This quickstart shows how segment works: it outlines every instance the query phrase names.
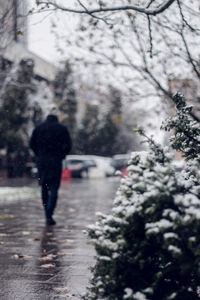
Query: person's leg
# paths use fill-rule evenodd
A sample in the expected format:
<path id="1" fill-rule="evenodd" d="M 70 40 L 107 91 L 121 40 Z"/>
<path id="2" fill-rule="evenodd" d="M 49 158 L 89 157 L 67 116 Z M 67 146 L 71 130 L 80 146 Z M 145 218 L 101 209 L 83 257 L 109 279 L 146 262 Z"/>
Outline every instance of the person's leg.
<path id="1" fill-rule="evenodd" d="M 58 195 L 58 191 L 60 184 L 61 176 L 61 172 L 62 166 L 61 161 L 56 161 L 56 164 L 52 170 L 53 170 L 52 176 L 48 183 L 49 187 L 49 194 L 47 208 L 46 213 L 47 211 L 46 217 L 47 215 L 47 224 L 50 225 L 55 225 L 56 223 L 53 219 L 52 217 L 56 206 Z"/>
<path id="2" fill-rule="evenodd" d="M 58 188 L 54 186 L 50 186 L 49 191 L 49 195 L 47 207 L 46 212 L 47 219 L 51 219 L 52 217 L 56 206 L 58 194 Z"/>
<path id="3" fill-rule="evenodd" d="M 48 184 L 42 184 L 41 189 L 41 193 L 42 201 L 46 217 L 47 217 L 47 212 L 49 193 L 49 189 L 47 185 Z"/>

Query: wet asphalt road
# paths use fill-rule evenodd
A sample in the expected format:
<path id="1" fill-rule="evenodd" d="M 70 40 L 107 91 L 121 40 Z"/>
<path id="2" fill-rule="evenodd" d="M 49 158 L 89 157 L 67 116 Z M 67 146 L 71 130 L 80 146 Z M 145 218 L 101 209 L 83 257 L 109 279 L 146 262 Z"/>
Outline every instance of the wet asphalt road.
<path id="1" fill-rule="evenodd" d="M 89 267 L 93 264 L 94 251 L 92 246 L 88 245 L 86 235 L 82 232 L 88 224 L 94 223 L 96 219 L 95 214 L 98 211 L 107 213 L 110 211 L 116 190 L 119 185 L 119 180 L 115 178 L 107 178 L 96 180 L 73 180 L 69 182 L 64 182 L 61 187 L 58 203 L 55 214 L 56 226 L 45 226 L 43 210 L 39 196 L 35 200 L 17 201 L 0 204 L 0 300 L 36 300 L 69 299 L 78 300 L 85 291 L 90 275 Z"/>

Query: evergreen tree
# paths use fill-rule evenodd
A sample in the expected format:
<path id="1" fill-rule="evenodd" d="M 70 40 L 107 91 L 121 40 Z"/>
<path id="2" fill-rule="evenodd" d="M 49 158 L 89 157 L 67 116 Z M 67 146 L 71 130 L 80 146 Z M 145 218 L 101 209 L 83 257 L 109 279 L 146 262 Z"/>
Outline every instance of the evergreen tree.
<path id="1" fill-rule="evenodd" d="M 76 128 L 76 116 L 77 108 L 76 95 L 75 90 L 73 86 L 73 79 L 71 66 L 67 63 L 64 68 L 58 72 L 55 78 L 54 83 L 54 93 L 56 102 L 57 102 L 61 120 L 63 124 L 67 126 L 73 139 L 75 134 Z"/>
<path id="2" fill-rule="evenodd" d="M 34 63 L 32 59 L 22 59 L 16 69 L 14 67 L 11 72 L 7 77 L 2 88 L 1 95 L 0 117 L 1 121 L 0 126 L 0 147 L 6 149 L 8 166 L 10 164 L 14 157 L 17 162 L 22 164 L 22 161 L 18 161 L 20 160 L 15 157 L 24 157 L 28 155 L 28 131 L 27 124 L 30 118 L 31 114 L 29 102 L 29 95 L 35 92 L 36 88 L 33 79 L 33 73 Z"/>
<path id="3" fill-rule="evenodd" d="M 108 110 L 103 117 L 101 124 L 101 127 L 98 134 L 98 155 L 109 156 L 116 154 L 114 151 L 116 141 L 118 133 L 119 133 L 119 126 L 121 122 L 122 116 L 122 108 L 121 97 L 119 91 L 111 87 L 110 86 L 110 91 L 108 105 Z"/>
<path id="4" fill-rule="evenodd" d="M 99 149 L 98 141 L 99 123 L 100 125 L 99 116 L 99 111 L 98 106 L 94 105 L 87 104 L 86 106 L 85 113 L 78 131 L 77 133 L 76 146 L 76 152 L 80 154 L 91 154 L 95 155 L 98 153 Z"/>
<path id="5" fill-rule="evenodd" d="M 115 123 L 115 120 L 113 120 L 113 116 L 111 109 L 104 117 L 102 121 L 103 124 L 102 125 L 98 133 L 98 137 L 97 142 L 98 146 L 96 155 L 109 156 L 111 156 L 115 154 L 113 151 L 114 146 L 117 134 L 118 134 L 118 128 Z"/>
<path id="6" fill-rule="evenodd" d="M 178 95 L 174 97 L 178 114 L 165 125 L 166 129 L 171 128 L 175 129 L 175 134 L 171 141 L 174 148 L 183 151 L 188 161 L 187 169 L 177 173 L 172 161 L 173 155 L 168 149 L 163 149 L 152 140 L 147 138 L 141 129 L 141 134 L 148 139 L 150 150 L 146 158 L 132 155 L 129 164 L 127 177 L 122 180 L 114 202 L 114 207 L 111 215 L 98 214 L 98 220 L 95 224 L 88 227 L 88 232 L 90 239 L 96 250 L 96 263 L 92 270 L 92 278 L 88 293 L 84 299 L 97 300 L 97 299 L 116 300 L 130 299 L 137 300 L 156 300 L 160 299 L 165 300 L 173 299 L 180 300 L 199 299 L 198 293 L 200 270 L 199 266 L 200 254 L 200 216 L 199 212 L 200 206 L 200 170 L 199 166 L 200 158 L 198 141 L 200 125 L 192 121 L 188 114 L 191 108 L 187 107 L 182 97 Z"/>
<path id="7" fill-rule="evenodd" d="M 104 112 L 100 112 L 98 105 L 92 105 L 88 104 L 86 107 L 85 114 L 81 123 L 81 125 L 78 131 L 78 138 L 77 142 L 78 152 L 81 153 L 97 155 L 106 156 L 111 156 L 115 154 L 120 152 L 119 142 L 117 139 L 119 134 L 119 130 L 122 118 L 122 108 L 121 97 L 119 91 L 113 88 L 110 88 L 109 101 L 107 101 L 107 105 L 108 109 Z"/>

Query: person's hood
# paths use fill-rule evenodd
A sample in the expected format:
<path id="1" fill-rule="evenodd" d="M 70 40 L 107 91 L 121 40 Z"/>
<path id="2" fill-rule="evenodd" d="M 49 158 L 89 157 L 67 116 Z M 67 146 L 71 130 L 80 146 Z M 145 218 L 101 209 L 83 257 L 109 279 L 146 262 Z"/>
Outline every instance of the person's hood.
<path id="1" fill-rule="evenodd" d="M 48 115 L 46 119 L 47 122 L 58 122 L 58 119 L 56 115 Z"/>

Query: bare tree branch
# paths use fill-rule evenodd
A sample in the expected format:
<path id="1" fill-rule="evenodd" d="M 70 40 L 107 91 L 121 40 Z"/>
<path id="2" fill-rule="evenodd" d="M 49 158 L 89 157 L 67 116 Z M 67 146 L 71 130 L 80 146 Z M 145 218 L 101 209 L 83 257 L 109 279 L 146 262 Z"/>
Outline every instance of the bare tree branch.
<path id="1" fill-rule="evenodd" d="M 154 9 L 143 8 L 138 6 L 128 5 L 124 6 L 108 7 L 101 7 L 93 9 L 89 9 L 84 6 L 84 9 L 79 9 L 81 10 L 66 7 L 58 4 L 52 1 L 37 1 L 38 5 L 46 5 L 47 7 L 52 6 L 57 9 L 59 10 L 76 13 L 79 14 L 88 14 L 92 16 L 93 18 L 93 14 L 96 14 L 105 12 L 124 11 L 132 10 L 137 12 L 151 16 L 155 16 L 162 13 L 170 7 L 176 0 L 168 0 L 158 7 Z"/>
<path id="2" fill-rule="evenodd" d="M 107 22 L 105 18 L 98 17 L 88 12 L 88 10 L 86 6 L 79 0 L 77 0 L 77 1 L 82 8 L 83 6 L 83 8 L 87 14 L 91 15 L 92 17 L 98 20 L 100 20 L 104 22 L 108 25 L 112 25 L 108 23 L 110 22 Z"/>
<path id="3" fill-rule="evenodd" d="M 188 58 L 191 64 L 194 71 L 199 79 L 200 79 L 200 73 L 196 66 L 194 62 L 194 60 L 191 55 L 189 48 L 187 44 L 187 42 L 184 35 L 183 30 L 182 30 L 180 34 L 184 44 L 186 51 L 186 52 L 188 56 Z"/>
<path id="4" fill-rule="evenodd" d="M 183 21 L 183 24 L 187 25 L 193 32 L 194 30 L 194 28 L 189 24 L 185 18 L 185 17 L 182 10 L 181 4 L 179 0 L 177 0 L 178 5 L 181 17 Z"/>
<path id="5" fill-rule="evenodd" d="M 146 8 L 149 8 L 151 5 L 155 0 L 150 0 L 150 1 Z"/>
<path id="6" fill-rule="evenodd" d="M 167 60 L 177 56 L 177 65 L 184 63 L 183 67 L 188 66 L 194 70 L 193 74 L 197 75 L 198 79 L 200 78 L 200 71 L 198 68 L 198 63 L 195 59 L 188 37 L 186 29 L 188 28 L 196 34 L 195 36 L 199 37 L 198 31 L 194 28 L 198 26 L 197 15 L 194 20 L 184 6 L 184 1 L 178 0 L 163 0 L 161 5 L 156 8 L 156 0 L 146 0 L 145 7 L 133 6 L 132 5 L 111 7 L 102 6 L 97 4 L 97 8 L 91 8 L 91 6 L 84 4 L 90 1 L 76 0 L 79 5 L 78 7 L 71 8 L 57 4 L 57 1 L 49 0 L 39 1 L 43 8 L 48 8 L 57 9 L 73 13 L 89 15 L 94 18 L 98 18 L 107 20 L 109 12 L 117 25 L 123 26 L 124 30 L 114 26 L 111 39 L 116 44 L 108 45 L 102 43 L 103 47 L 100 51 L 98 46 L 95 52 L 95 43 L 91 48 L 93 53 L 99 55 L 99 59 L 97 63 L 103 65 L 109 62 L 116 66 L 127 68 L 134 70 L 133 75 L 137 77 L 142 81 L 148 83 L 147 88 L 153 89 L 159 94 L 160 98 L 172 100 L 173 95 L 169 88 L 167 83 L 169 78 L 175 78 L 180 75 L 181 69 L 177 70 L 172 64 L 167 62 Z M 178 4 L 174 6 L 174 12 L 180 14 L 181 18 L 171 18 L 169 14 L 164 14 L 155 18 L 152 17 L 160 14 L 169 8 L 175 1 Z M 144 29 L 144 22 L 141 27 L 139 21 L 137 24 L 137 14 L 130 13 L 131 10 L 146 16 L 148 22 Z M 120 20 L 119 11 L 128 11 L 122 18 L 128 18 L 133 28 L 133 35 L 130 34 L 130 27 L 124 19 Z M 159 55 L 154 57 L 156 63 L 162 64 L 162 70 L 154 66 L 154 60 L 149 60 L 149 52 L 151 58 L 154 52 Z M 135 62 L 134 52 L 130 52 L 130 44 L 136 52 L 139 58 L 139 62 Z M 160 46 L 155 51 L 152 46 L 157 42 L 161 42 Z M 194 113 L 191 113 L 192 118 L 199 122 L 200 120 Z M 106 39 L 106 33 L 102 32 L 101 36 L 102 40 Z M 145 39 L 150 41 L 149 51 L 145 42 Z M 100 26 L 94 25 L 97 30 L 105 30 Z M 106 47 L 109 47 L 109 51 L 104 53 Z M 113 18 L 113 13 L 117 14 L 117 18 Z M 161 48 L 164 42 L 164 52 Z M 132 36 L 136 33 L 136 39 Z M 134 77 L 130 76 L 131 80 L 134 80 Z M 123 58 L 121 60 L 121 54 L 123 54 Z M 191 24 L 188 23 L 192 20 Z M 90 34 L 93 36 L 93 32 Z"/>
<path id="7" fill-rule="evenodd" d="M 125 57 L 128 62 L 129 65 L 136 70 L 141 73 L 145 71 L 146 75 L 145 77 L 143 73 L 143 78 L 149 82 L 155 87 L 153 88 L 157 87 L 166 97 L 172 101 L 173 99 L 173 95 L 169 90 L 164 87 L 154 75 L 149 68 L 148 65 L 146 58 L 146 55 L 141 42 L 140 36 L 137 30 L 136 26 L 133 25 L 133 29 L 137 37 L 141 55 L 142 55 L 143 61 L 145 66 L 146 67 L 142 70 L 133 64 L 129 57 L 125 52 L 123 48 L 118 44 L 118 46 L 121 51 Z M 199 122 L 200 122 L 200 118 L 197 116 L 196 116 L 194 112 L 190 112 L 191 117 L 195 120 Z M 149 80 L 150 79 L 152 80 L 152 82 Z"/>
<path id="8" fill-rule="evenodd" d="M 135 33 L 138 40 L 138 42 L 142 56 L 145 67 L 144 70 L 148 75 L 154 83 L 154 88 L 155 86 L 155 85 L 162 91 L 164 95 L 165 95 L 169 98 L 172 99 L 172 94 L 162 86 L 158 79 L 156 79 L 156 78 L 150 70 L 148 66 L 148 64 L 146 58 L 145 52 L 142 45 L 140 38 L 140 37 L 136 28 L 137 27 L 133 27 L 133 29 Z"/>
<path id="9" fill-rule="evenodd" d="M 79 0 L 76 1 L 81 5 L 79 6 L 83 7 L 83 8 L 87 13 L 88 11 L 88 10 L 84 4 Z"/>
<path id="10" fill-rule="evenodd" d="M 153 55 L 153 47 L 152 36 L 151 21 L 150 16 L 147 16 L 148 22 L 149 35 L 150 49 L 150 56 L 152 59 Z"/>

